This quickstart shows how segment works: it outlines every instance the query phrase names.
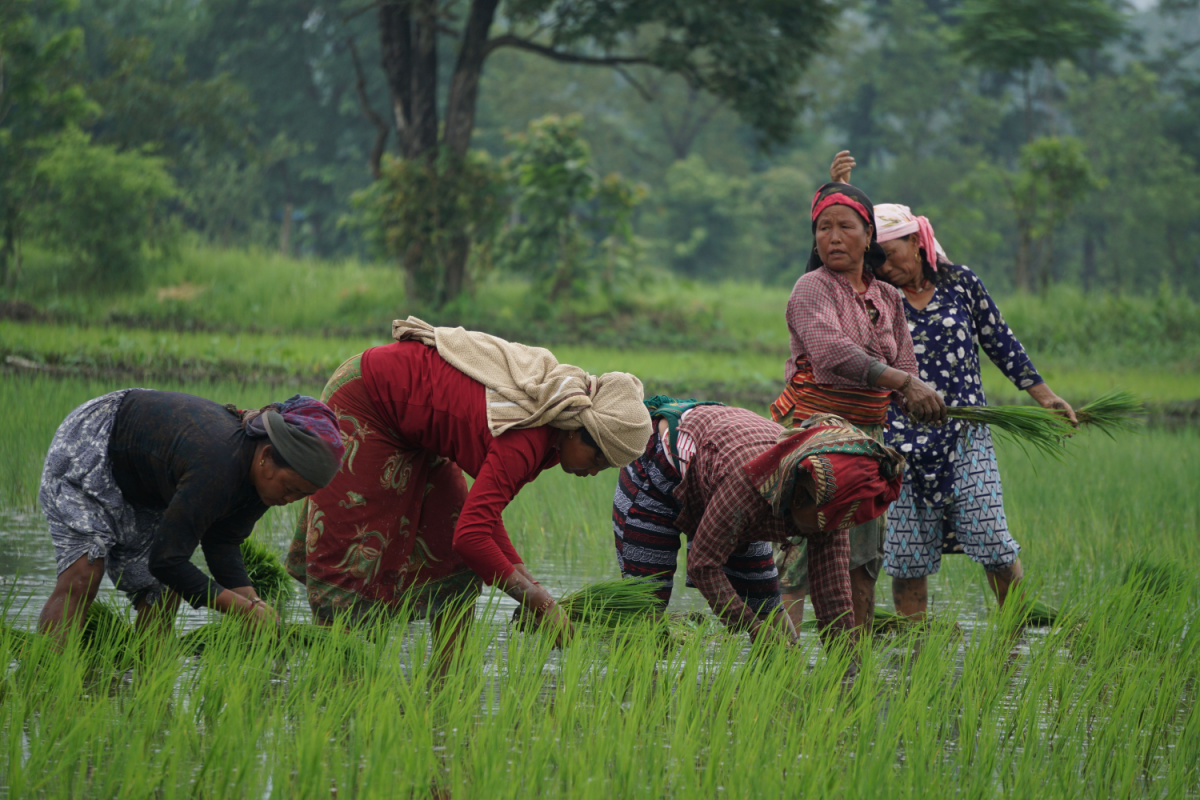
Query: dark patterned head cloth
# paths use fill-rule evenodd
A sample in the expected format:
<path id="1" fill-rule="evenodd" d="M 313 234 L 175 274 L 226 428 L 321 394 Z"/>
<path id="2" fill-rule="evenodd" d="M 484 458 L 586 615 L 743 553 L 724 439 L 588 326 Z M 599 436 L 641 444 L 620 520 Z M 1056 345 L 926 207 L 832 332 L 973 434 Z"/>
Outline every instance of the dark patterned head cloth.
<path id="1" fill-rule="evenodd" d="M 878 268 L 885 262 L 887 257 L 885 252 L 878 243 L 874 223 L 874 207 L 868 196 L 861 190 L 849 184 L 830 182 L 821 186 L 814 196 L 811 206 L 811 220 L 814 240 L 806 270 L 808 272 L 814 271 L 823 265 L 817 250 L 815 236 L 817 221 L 822 211 L 833 205 L 844 205 L 853 209 L 871 229 L 871 239 L 869 248 L 865 256 L 865 267 L 873 273 Z"/>
<path id="2" fill-rule="evenodd" d="M 747 465 L 745 469 L 752 483 L 770 504 L 775 517 L 784 518 L 790 514 L 801 471 L 811 478 L 815 491 L 818 524 L 823 531 L 848 529 L 880 516 L 899 495 L 905 459 L 895 450 L 881 444 L 841 418 L 833 415 L 819 414 L 812 417 L 799 427 L 785 432 L 777 444 Z"/>
<path id="3" fill-rule="evenodd" d="M 247 434 L 253 438 L 267 437 L 283 459 L 303 478 L 321 487 L 328 485 L 339 470 L 344 448 L 336 417 L 328 406 L 314 398 L 297 394 L 282 403 L 273 403 L 261 409 L 241 412 L 242 422 Z"/>

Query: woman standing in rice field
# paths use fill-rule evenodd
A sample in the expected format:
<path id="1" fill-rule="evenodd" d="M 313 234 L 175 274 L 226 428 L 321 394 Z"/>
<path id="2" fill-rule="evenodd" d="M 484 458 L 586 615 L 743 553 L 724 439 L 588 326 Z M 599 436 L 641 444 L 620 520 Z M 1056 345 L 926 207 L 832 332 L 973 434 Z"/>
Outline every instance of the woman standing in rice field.
<path id="1" fill-rule="evenodd" d="M 245 570 L 240 545 L 269 506 L 285 505 L 313 493 L 334 478 L 343 448 L 333 413 L 321 402 L 299 395 L 256 411 L 242 411 L 188 394 L 128 388 L 93 399 L 71 412 L 57 430 L 46 457 L 39 494 L 56 552 L 58 572 L 56 584 L 40 615 L 39 629 L 62 640 L 72 626 L 80 626 L 106 572 L 136 607 L 139 628 L 151 620 L 169 629 L 181 598 L 194 607 L 209 606 L 223 612 L 243 616 L 273 631 L 278 617 L 257 595 Z M 213 578 L 204 575 L 189 559 L 200 545 Z"/>
<path id="2" fill-rule="evenodd" d="M 942 553 L 965 553 L 984 568 L 989 584 L 1000 605 L 1023 574 L 1018 545 L 1008 531 L 997 463 L 989 429 L 953 420 L 938 429 L 915 425 L 891 408 L 884 440 L 901 451 L 909 462 L 901 494 L 887 515 L 884 568 L 893 579 L 893 597 L 898 614 L 921 618 L 927 610 L 927 577 L 939 571 Z M 1044 382 L 977 275 L 966 266 L 950 263 L 927 218 L 914 215 L 906 205 L 880 204 L 873 209 L 878 237 L 887 259 L 874 268 L 882 279 L 904 291 L 903 305 L 922 379 L 929 382 L 953 407 L 986 405 L 980 374 L 979 347 L 1016 387 L 1027 391 L 1041 407 L 1060 411 L 1076 422 L 1075 411 Z M 833 180 L 848 181 L 855 161 L 847 150 L 836 154 L 830 170 Z"/>
<path id="3" fill-rule="evenodd" d="M 945 405 L 937 392 L 919 377 L 899 290 L 876 279 L 872 270 L 886 259 L 877 241 L 871 200 L 860 189 L 838 181 L 821 186 L 812 200 L 811 215 L 814 244 L 805 273 L 797 280 L 786 310 L 791 354 L 785 366 L 785 389 L 771 407 L 772 418 L 788 428 L 817 413 L 837 414 L 880 442 L 890 399 L 897 394 L 913 418 L 938 423 L 945 417 Z M 850 530 L 850 572 L 855 624 L 869 625 L 873 616 L 875 583 L 882 561 L 884 522 L 876 516 Z M 777 551 L 784 601 L 796 625 L 801 619 L 809 572 L 804 547 Z"/>
<path id="4" fill-rule="evenodd" d="M 481 581 L 499 586 L 565 642 L 572 634 L 571 622 L 524 566 L 503 525 L 501 512 L 524 485 L 555 464 L 576 476 L 593 476 L 605 468 L 625 466 L 642 452 L 651 429 L 638 378 L 618 371 L 597 377 L 557 361 L 549 351 L 458 328 L 435 328 L 411 317 L 393 324 L 394 343 L 368 350 L 345 361 L 331 378 L 321 396 L 336 412 L 347 451 L 338 477 L 306 503 L 287 561 L 288 571 L 305 585 L 316 622 L 329 624 L 339 614 L 352 622 L 408 604 L 417 617 L 428 616 L 449 646 L 463 629 L 446 611 L 463 610 L 477 598 Z M 468 492 L 463 472 L 476 479 Z"/>

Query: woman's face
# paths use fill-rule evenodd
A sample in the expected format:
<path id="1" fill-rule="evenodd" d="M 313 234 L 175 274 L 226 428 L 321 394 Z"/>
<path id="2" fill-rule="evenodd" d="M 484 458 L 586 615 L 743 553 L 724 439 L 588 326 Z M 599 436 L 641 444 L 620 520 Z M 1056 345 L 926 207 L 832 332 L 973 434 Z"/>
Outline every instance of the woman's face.
<path id="1" fill-rule="evenodd" d="M 879 243 L 887 255 L 887 261 L 876 270 L 876 274 L 892 285 L 899 286 L 917 286 L 923 282 L 923 267 L 920 257 L 920 249 L 916 233 L 909 236 Z"/>
<path id="2" fill-rule="evenodd" d="M 865 253 L 870 243 L 871 229 L 852 208 L 839 204 L 827 207 L 818 217 L 815 234 L 818 255 L 825 266 L 832 271 L 840 273 L 851 273 L 862 270 Z"/>
<path id="3" fill-rule="evenodd" d="M 603 470 L 611 466 L 600 450 L 584 443 L 578 431 L 567 431 L 563 438 L 560 447 L 560 464 L 564 471 L 579 477 L 594 476 Z"/>
<path id="4" fill-rule="evenodd" d="M 322 488 L 303 478 L 294 469 L 278 467 L 265 449 L 271 445 L 260 446 L 256 453 L 255 460 L 252 464 L 250 477 L 261 500 L 266 506 L 282 506 L 305 498 Z"/>

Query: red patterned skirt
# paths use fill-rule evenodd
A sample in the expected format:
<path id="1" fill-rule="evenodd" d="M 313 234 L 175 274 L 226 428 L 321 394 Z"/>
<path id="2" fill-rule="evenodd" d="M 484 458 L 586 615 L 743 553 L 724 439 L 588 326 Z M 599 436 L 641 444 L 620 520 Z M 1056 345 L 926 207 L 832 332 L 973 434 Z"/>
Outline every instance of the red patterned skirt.
<path id="1" fill-rule="evenodd" d="M 789 429 L 815 413 L 827 413 L 837 415 L 856 425 L 885 425 L 891 392 L 868 389 L 817 384 L 809 359 L 803 355 L 796 358 L 797 371 L 771 407 L 772 419 Z"/>
<path id="2" fill-rule="evenodd" d="M 305 500 L 286 562 L 289 573 L 303 584 L 315 618 L 324 623 L 341 614 L 356 622 L 369 615 L 409 608 L 414 619 L 436 614 L 446 604 L 473 601 L 480 591 L 481 580 L 451 548 L 458 516 L 468 493 L 462 470 L 448 459 L 401 442 L 373 405 L 360 372 L 361 353 L 345 361 L 329 380 L 320 398 L 336 413 L 346 450 L 340 470 L 331 483 Z"/>

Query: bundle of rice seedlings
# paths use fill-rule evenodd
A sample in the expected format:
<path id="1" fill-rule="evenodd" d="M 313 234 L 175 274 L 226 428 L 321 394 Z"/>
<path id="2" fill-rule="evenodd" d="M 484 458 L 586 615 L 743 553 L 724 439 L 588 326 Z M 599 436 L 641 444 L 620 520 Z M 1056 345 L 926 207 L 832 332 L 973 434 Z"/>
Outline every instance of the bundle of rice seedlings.
<path id="1" fill-rule="evenodd" d="M 1122 584 L 1129 584 L 1138 591 L 1159 596 L 1163 596 L 1188 586 L 1194 581 L 1185 569 L 1173 563 L 1156 563 L 1143 558 L 1138 558 L 1127 566 L 1122 579 Z"/>
<path id="2" fill-rule="evenodd" d="M 894 632 L 919 623 L 891 610 L 876 607 L 873 617 L 872 634 L 881 635 Z M 814 619 L 806 619 L 801 623 L 800 630 L 814 632 L 819 629 L 818 621 Z"/>
<path id="3" fill-rule="evenodd" d="M 248 538 L 242 542 L 240 547 L 247 573 L 255 589 L 262 598 L 277 611 L 291 595 L 292 587 L 292 580 L 278 555 L 256 539 Z"/>
<path id="4" fill-rule="evenodd" d="M 1034 600 L 1022 611 L 1022 621 L 1025 626 L 1034 627 L 1047 627 L 1055 624 L 1059 615 L 1059 610 L 1039 600 Z"/>
<path id="5" fill-rule="evenodd" d="M 311 624 L 284 623 L 279 626 L 279 639 L 281 644 L 288 647 L 311 647 L 331 636 L 331 629 Z M 207 647 L 215 643 L 219 637 L 230 635 L 234 632 L 228 630 L 225 620 L 203 624 L 182 635 L 179 640 L 186 650 L 195 655 L 201 655 Z M 249 627 L 243 625 L 237 631 L 246 634 L 248 642 L 250 638 Z"/>
<path id="6" fill-rule="evenodd" d="M 89 648 L 110 645 L 114 648 L 128 643 L 133 635 L 133 628 L 114 606 L 102 600 L 97 600 L 90 605 L 86 614 L 82 634 L 83 643 Z"/>
<path id="7" fill-rule="evenodd" d="M 1075 431 L 1068 419 L 1051 410 L 1036 406 L 949 406 L 947 412 L 949 417 L 976 424 L 987 425 L 1002 438 L 1016 442 L 1028 456 L 1026 445 L 1030 445 L 1044 454 L 1061 461 L 1063 450 L 1063 440 Z"/>
<path id="8" fill-rule="evenodd" d="M 1139 417 L 1145 412 L 1143 402 L 1130 393 L 1125 391 L 1114 391 L 1101 396 L 1075 411 L 1080 424 L 1093 427 L 1111 437 L 1115 431 L 1127 431 L 1136 428 Z"/>
<path id="9" fill-rule="evenodd" d="M 661 602 L 655 593 L 659 587 L 654 583 L 642 580 L 617 578 L 593 583 L 562 597 L 557 603 L 574 623 L 614 627 L 641 620 L 653 620 L 661 608 Z"/>

